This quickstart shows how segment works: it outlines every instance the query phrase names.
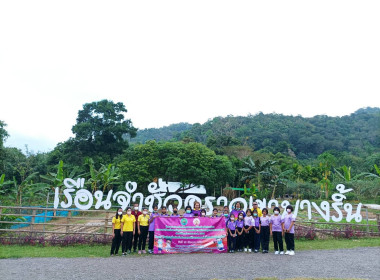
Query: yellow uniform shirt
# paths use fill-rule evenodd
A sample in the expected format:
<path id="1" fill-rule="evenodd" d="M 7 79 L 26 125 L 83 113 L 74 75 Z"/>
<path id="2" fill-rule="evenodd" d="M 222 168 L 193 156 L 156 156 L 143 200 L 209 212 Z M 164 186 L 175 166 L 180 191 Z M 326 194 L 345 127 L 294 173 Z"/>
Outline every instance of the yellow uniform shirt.
<path id="1" fill-rule="evenodd" d="M 134 222 L 136 222 L 135 216 L 133 215 L 127 216 L 129 215 L 123 215 L 123 217 L 121 221 L 122 224 L 123 222 L 123 232 L 132 232 L 134 227 Z"/>
<path id="2" fill-rule="evenodd" d="M 121 229 L 121 222 L 120 215 L 116 220 L 116 217 L 113 217 L 112 220 L 112 224 L 114 224 L 114 229 Z"/>
<path id="3" fill-rule="evenodd" d="M 262 210 L 260 208 L 256 208 L 258 215 L 258 217 L 262 217 Z M 254 208 L 251 208 L 252 212 L 253 215 L 253 212 Z"/>
<path id="4" fill-rule="evenodd" d="M 148 226 L 149 224 L 149 215 L 145 215 L 145 218 L 143 214 L 142 214 L 138 216 L 138 221 L 140 224 L 140 226 Z"/>

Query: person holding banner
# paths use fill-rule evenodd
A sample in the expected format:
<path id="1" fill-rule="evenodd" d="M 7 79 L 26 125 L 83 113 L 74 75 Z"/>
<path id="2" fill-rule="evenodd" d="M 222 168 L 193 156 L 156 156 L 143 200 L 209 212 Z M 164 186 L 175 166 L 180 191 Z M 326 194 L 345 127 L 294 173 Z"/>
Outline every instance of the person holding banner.
<path id="1" fill-rule="evenodd" d="M 173 212 L 171 216 L 172 217 L 180 217 L 179 212 L 178 214 L 178 209 L 175 205 L 173 208 Z"/>
<path id="2" fill-rule="evenodd" d="M 231 212 L 230 217 L 227 223 L 227 227 L 229 236 L 228 245 L 229 251 L 230 253 L 234 253 L 236 248 L 236 244 L 237 234 L 235 217 L 233 213 L 232 214 Z"/>
<path id="3" fill-rule="evenodd" d="M 161 215 L 159 216 L 164 217 L 169 217 L 169 215 L 167 213 L 167 207 L 166 206 L 162 206 L 161 211 Z"/>
<path id="4" fill-rule="evenodd" d="M 202 217 L 206 217 L 206 210 L 204 209 L 201 210 L 201 215 L 200 216 Z"/>
<path id="5" fill-rule="evenodd" d="M 194 214 L 192 212 L 191 206 L 187 205 L 189 206 L 186 206 L 184 215 L 182 216 L 185 217 L 194 217 Z"/>
<path id="6" fill-rule="evenodd" d="M 134 236 L 135 232 L 135 224 L 136 220 L 134 215 L 132 215 L 132 212 L 131 207 L 127 207 L 127 214 L 122 217 L 121 222 L 121 226 L 122 246 L 122 255 L 126 255 L 127 253 L 131 253 L 133 236 Z"/>
<path id="7" fill-rule="evenodd" d="M 155 205 L 153 207 L 153 212 L 150 216 L 149 223 L 149 229 L 148 227 L 149 234 L 149 238 L 148 251 L 151 255 L 153 253 L 154 243 L 154 228 L 155 226 L 154 221 L 157 216 L 159 216 L 158 211 L 158 207 L 159 206 Z"/>
<path id="8" fill-rule="evenodd" d="M 149 227 L 149 221 L 148 208 L 144 207 L 143 210 L 142 214 L 138 217 L 138 220 L 137 225 L 139 237 L 138 248 L 138 254 L 144 253 L 145 254 L 146 253 L 145 249 L 147 236 Z"/>
<path id="9" fill-rule="evenodd" d="M 110 255 L 113 256 L 113 255 L 117 255 L 119 250 L 122 238 L 121 233 L 121 221 L 123 217 L 123 215 L 122 208 L 119 208 L 116 213 L 116 216 L 112 218 L 112 228 L 113 236 Z"/>
<path id="10" fill-rule="evenodd" d="M 201 214 L 201 205 L 199 201 L 195 201 L 193 206 L 194 206 L 193 210 L 192 211 L 193 216 L 198 216 L 198 218 Z"/>
<path id="11" fill-rule="evenodd" d="M 214 208 L 213 211 L 211 218 L 218 218 L 219 217 L 218 214 L 218 209 Z"/>

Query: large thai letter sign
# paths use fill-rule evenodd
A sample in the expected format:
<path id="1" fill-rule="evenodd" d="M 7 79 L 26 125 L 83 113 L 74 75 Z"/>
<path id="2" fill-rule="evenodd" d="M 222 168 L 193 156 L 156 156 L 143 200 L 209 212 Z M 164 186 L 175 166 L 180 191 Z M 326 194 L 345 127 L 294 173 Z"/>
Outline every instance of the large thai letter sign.
<path id="1" fill-rule="evenodd" d="M 154 254 L 163 254 L 203 252 L 208 253 L 222 253 L 227 252 L 227 242 L 225 222 L 224 217 L 213 218 L 209 217 L 157 217 L 155 220 L 154 252 Z"/>

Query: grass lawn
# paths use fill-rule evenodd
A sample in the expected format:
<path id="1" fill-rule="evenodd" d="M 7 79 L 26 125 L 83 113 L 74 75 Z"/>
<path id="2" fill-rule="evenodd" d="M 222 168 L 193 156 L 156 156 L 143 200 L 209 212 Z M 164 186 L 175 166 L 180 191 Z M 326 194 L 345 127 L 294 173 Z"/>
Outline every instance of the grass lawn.
<path id="1" fill-rule="evenodd" d="M 25 246 L 19 245 L 0 245 L 0 258 L 11 258 L 34 257 L 63 257 L 67 258 L 82 257 L 109 257 L 110 249 L 110 245 L 96 245 L 92 246 L 86 245 L 77 245 L 64 247 L 56 246 L 47 246 L 43 247 L 38 245 L 34 246 L 26 245 Z M 364 238 L 360 239 L 342 239 L 310 240 L 295 240 L 296 251 L 307 250 L 333 249 L 363 247 L 371 247 L 380 246 L 380 238 Z M 129 256 L 140 257 L 144 257 L 144 255 L 140 255 L 133 253 Z M 273 247 L 269 249 L 273 251 Z"/>

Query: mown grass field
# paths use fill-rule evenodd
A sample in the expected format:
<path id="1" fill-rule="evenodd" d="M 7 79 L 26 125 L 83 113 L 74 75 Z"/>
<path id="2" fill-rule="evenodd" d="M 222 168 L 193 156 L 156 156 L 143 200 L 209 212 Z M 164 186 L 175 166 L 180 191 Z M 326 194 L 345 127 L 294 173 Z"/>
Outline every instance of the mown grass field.
<path id="1" fill-rule="evenodd" d="M 64 247 L 58 246 L 43 246 L 35 245 L 37 246 L 24 245 L 0 245 L 0 258 L 13 258 L 36 257 L 60 257 L 65 258 L 88 257 L 109 257 L 110 251 L 110 245 L 95 245 L 91 246 L 87 245 L 76 245 Z M 336 249 L 362 247 L 373 247 L 380 246 L 380 238 L 363 238 L 359 239 L 331 239 L 317 240 L 319 239 L 311 240 L 296 240 L 295 247 L 296 245 L 296 251 L 309 250 L 317 250 Z M 127 257 L 143 257 L 146 255 L 139 255 L 136 253 L 132 253 Z M 272 247 L 269 248 L 273 251 Z"/>

